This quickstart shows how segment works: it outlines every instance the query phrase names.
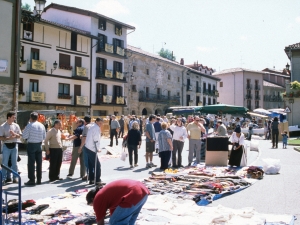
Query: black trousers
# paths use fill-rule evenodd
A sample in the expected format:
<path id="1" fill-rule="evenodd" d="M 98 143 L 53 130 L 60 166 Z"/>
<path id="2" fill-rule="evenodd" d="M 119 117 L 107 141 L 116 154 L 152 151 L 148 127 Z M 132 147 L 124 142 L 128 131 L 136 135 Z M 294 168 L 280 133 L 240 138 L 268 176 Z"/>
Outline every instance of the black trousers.
<path id="1" fill-rule="evenodd" d="M 134 164 L 137 164 L 138 162 L 138 150 L 137 145 L 128 145 L 129 161 L 130 165 L 132 165 L 133 158 L 132 154 L 133 155 L 134 152 Z"/>
<path id="2" fill-rule="evenodd" d="M 184 142 L 176 140 L 173 140 L 173 144 L 172 161 L 173 167 L 176 166 L 181 166 L 182 164 L 182 152 L 184 144 Z M 176 154 L 178 154 L 178 156 L 176 159 Z"/>
<path id="3" fill-rule="evenodd" d="M 272 142 L 274 147 L 278 147 L 278 140 L 279 130 L 272 130 Z"/>
<path id="4" fill-rule="evenodd" d="M 59 178 L 61 165 L 62 163 L 62 159 L 63 153 L 61 148 L 50 148 L 50 163 L 49 174 L 49 178 L 51 181 L 56 180 Z"/>
<path id="5" fill-rule="evenodd" d="M 94 151 L 90 151 L 87 147 L 85 152 L 87 153 L 88 163 L 89 168 L 88 169 L 88 176 L 89 181 L 94 181 L 95 177 L 95 172 L 96 174 L 96 182 L 98 182 L 100 181 L 101 173 L 101 165 L 99 159 L 97 155 Z M 96 169 L 95 166 L 95 161 L 96 163 Z M 96 161 L 97 159 L 97 163 Z"/>
<path id="6" fill-rule="evenodd" d="M 118 134 L 119 139 L 121 136 L 123 138 L 124 132 L 124 126 L 122 127 L 121 125 L 119 135 Z M 121 134 L 122 134 L 123 135 L 121 135 Z"/>
<path id="7" fill-rule="evenodd" d="M 169 161 L 171 156 L 171 151 L 169 150 L 167 151 L 165 151 L 159 152 L 159 155 L 161 159 L 161 164 L 160 169 L 164 170 L 168 168 Z"/>
<path id="8" fill-rule="evenodd" d="M 116 140 L 116 145 L 118 145 L 118 138 L 117 134 L 118 136 L 116 129 L 111 129 L 110 132 L 110 146 L 113 146 L 113 140 L 114 136 Z"/>

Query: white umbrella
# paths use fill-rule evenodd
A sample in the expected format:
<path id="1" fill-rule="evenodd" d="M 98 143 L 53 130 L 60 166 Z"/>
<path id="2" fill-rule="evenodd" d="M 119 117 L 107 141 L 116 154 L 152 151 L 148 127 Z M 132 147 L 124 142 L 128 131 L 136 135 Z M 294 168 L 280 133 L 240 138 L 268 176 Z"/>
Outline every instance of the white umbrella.
<path id="1" fill-rule="evenodd" d="M 271 112 L 262 108 L 258 108 L 254 110 L 253 111 L 253 112 L 265 115 L 270 115 L 271 113 Z"/>

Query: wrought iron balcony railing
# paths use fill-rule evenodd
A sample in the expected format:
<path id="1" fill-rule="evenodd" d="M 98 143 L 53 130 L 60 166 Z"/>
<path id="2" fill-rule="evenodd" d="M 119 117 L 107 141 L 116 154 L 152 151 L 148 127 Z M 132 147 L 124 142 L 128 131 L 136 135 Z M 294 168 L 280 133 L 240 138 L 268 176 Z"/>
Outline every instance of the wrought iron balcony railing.
<path id="1" fill-rule="evenodd" d="M 165 104 L 172 105 L 179 105 L 180 103 L 180 97 L 178 96 L 167 96 L 163 95 L 153 94 L 141 92 L 139 94 L 139 101 L 142 102 L 153 102 Z"/>

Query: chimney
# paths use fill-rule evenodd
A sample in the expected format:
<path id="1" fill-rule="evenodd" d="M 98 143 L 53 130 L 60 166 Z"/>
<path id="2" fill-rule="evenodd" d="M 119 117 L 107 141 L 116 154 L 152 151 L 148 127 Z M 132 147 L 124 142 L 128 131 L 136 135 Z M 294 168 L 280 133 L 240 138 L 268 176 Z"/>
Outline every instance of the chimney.
<path id="1" fill-rule="evenodd" d="M 182 65 L 184 65 L 184 58 L 181 58 L 180 63 Z"/>

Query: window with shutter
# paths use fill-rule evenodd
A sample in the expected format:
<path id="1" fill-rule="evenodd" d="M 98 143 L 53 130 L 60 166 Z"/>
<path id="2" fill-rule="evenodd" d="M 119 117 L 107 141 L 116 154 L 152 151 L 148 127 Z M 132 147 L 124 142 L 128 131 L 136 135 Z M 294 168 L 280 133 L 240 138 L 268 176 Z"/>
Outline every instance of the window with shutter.
<path id="1" fill-rule="evenodd" d="M 116 78 L 116 72 L 118 72 L 122 73 L 122 63 L 114 61 L 114 78 Z"/>
<path id="2" fill-rule="evenodd" d="M 119 47 L 123 49 L 124 47 L 124 41 L 119 39 L 114 38 L 113 40 L 114 52 L 115 54 L 117 51 L 117 47 Z"/>
<path id="3" fill-rule="evenodd" d="M 80 57 L 75 56 L 75 67 L 82 67 L 82 58 Z"/>
<path id="4" fill-rule="evenodd" d="M 98 29 L 105 31 L 106 29 L 106 20 L 103 18 L 99 18 L 98 21 Z"/>
<path id="5" fill-rule="evenodd" d="M 187 95 L 186 98 L 186 106 L 189 106 L 190 102 L 190 95 Z"/>
<path id="6" fill-rule="evenodd" d="M 211 98 L 208 98 L 208 105 L 211 105 Z"/>
<path id="7" fill-rule="evenodd" d="M 77 33 L 73 32 L 71 32 L 71 50 L 76 51 L 77 51 Z"/>
<path id="8" fill-rule="evenodd" d="M 39 92 L 39 81 L 38 80 L 30 79 L 29 87 L 29 91 L 32 92 Z"/>
<path id="9" fill-rule="evenodd" d="M 59 57 L 59 67 L 70 67 L 70 55 L 62 54 L 60 52 Z"/>
<path id="10" fill-rule="evenodd" d="M 123 96 L 122 87 L 120 86 L 114 86 L 114 98 L 118 97 L 122 97 Z"/>
<path id="11" fill-rule="evenodd" d="M 107 95 L 107 85 L 105 84 L 97 83 L 96 89 L 96 93 L 97 103 L 98 101 L 102 102 L 103 100 L 103 95 Z"/>
<path id="12" fill-rule="evenodd" d="M 203 97 L 203 106 L 207 105 L 206 104 L 206 97 Z"/>
<path id="13" fill-rule="evenodd" d="M 107 36 L 106 36 L 102 34 L 98 34 L 98 39 L 99 37 L 98 44 L 98 51 L 104 50 L 105 49 L 105 45 L 107 42 Z"/>
<path id="14" fill-rule="evenodd" d="M 34 28 L 34 24 L 32 23 L 23 23 L 23 39 L 29 40 L 33 41 Z"/>
<path id="15" fill-rule="evenodd" d="M 19 95 L 24 95 L 23 88 L 23 78 L 19 78 Z"/>
<path id="16" fill-rule="evenodd" d="M 107 60 L 103 58 L 98 58 L 97 56 L 96 61 L 96 77 L 104 77 L 105 75 L 105 71 L 107 68 L 106 63 L 107 65 Z"/>
<path id="17" fill-rule="evenodd" d="M 39 60 L 39 49 L 31 48 L 31 59 L 38 60 Z"/>

